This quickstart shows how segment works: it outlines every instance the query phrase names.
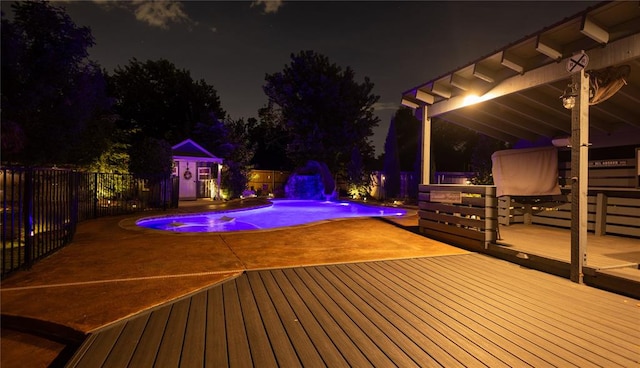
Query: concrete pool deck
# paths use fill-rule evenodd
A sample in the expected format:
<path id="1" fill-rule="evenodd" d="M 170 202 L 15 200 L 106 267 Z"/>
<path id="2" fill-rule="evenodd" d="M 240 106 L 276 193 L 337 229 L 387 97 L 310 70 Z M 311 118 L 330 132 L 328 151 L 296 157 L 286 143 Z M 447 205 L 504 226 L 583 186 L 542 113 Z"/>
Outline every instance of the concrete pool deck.
<path id="1" fill-rule="evenodd" d="M 3 319 L 27 324 L 36 331 L 41 328 L 78 337 L 136 314 L 188 295 L 237 276 L 246 270 L 253 270 L 447 255 L 469 253 L 455 247 L 426 238 L 411 231 L 418 225 L 414 210 L 402 218 L 386 219 L 365 218 L 342 221 L 330 221 L 278 230 L 220 234 L 210 233 L 192 234 L 169 233 L 130 227 L 135 218 L 167 214 L 176 211 L 166 211 L 104 218 L 81 223 L 71 244 L 33 266 L 30 270 L 17 272 L 2 282 L 1 307 Z M 37 356 L 50 363 L 66 346 L 49 340 L 39 341 L 35 336 L 19 334 L 2 328 L 1 367 L 22 366 Z M 181 213 L 257 205 L 254 200 L 219 206 L 198 202 L 191 203 L 176 210 Z"/>

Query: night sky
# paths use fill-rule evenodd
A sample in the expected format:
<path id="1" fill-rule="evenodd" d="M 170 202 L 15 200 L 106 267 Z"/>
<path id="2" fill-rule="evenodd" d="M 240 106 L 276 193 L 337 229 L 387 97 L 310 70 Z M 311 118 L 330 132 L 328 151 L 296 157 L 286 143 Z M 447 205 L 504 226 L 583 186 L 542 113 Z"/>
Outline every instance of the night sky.
<path id="1" fill-rule="evenodd" d="M 98 1 L 55 2 L 65 8 L 76 25 L 90 27 L 97 45 L 90 49 L 90 57 L 110 72 L 118 65 L 124 66 L 134 57 L 141 61 L 167 59 L 181 69 L 189 69 L 194 80 L 203 79 L 217 90 L 223 107 L 232 119 L 257 117 L 257 110 L 266 104 L 267 100 L 262 90 L 265 75 L 281 71 L 289 63 L 290 54 L 305 50 L 313 50 L 324 55 L 343 68 L 349 66 L 356 72 L 356 81 L 361 83 L 367 75 L 375 85 L 374 92 L 381 97 L 375 111 L 381 120 L 373 139 L 378 155 L 382 153 L 390 117 L 399 105 L 401 93 L 415 86 L 475 60 L 597 3 L 581 1 L 551 2 L 494 1 L 490 2 L 376 1 L 354 1 L 230 2 L 210 1 L 156 2 L 140 1 L 116 2 L 102 0 Z M 10 4 L 2 0 L 2 8 L 6 14 Z"/>

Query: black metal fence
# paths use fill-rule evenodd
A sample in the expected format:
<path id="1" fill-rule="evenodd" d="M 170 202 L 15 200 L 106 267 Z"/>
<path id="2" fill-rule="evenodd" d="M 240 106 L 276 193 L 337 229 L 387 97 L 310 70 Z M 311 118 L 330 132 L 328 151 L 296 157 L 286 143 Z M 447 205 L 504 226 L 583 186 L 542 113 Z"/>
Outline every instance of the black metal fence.
<path id="1" fill-rule="evenodd" d="M 2 212 L 0 216 L 0 225 L 2 240 L 1 261 L 0 259 L 2 277 L 18 269 L 30 267 L 35 261 L 48 255 L 72 241 L 78 222 L 99 217 L 151 210 L 174 208 L 178 206 L 178 181 L 173 178 L 164 178 L 157 180 L 141 179 L 128 174 L 91 173 L 68 170 L 15 167 L 1 167 L 0 172 L 0 201 L 2 201 Z"/>

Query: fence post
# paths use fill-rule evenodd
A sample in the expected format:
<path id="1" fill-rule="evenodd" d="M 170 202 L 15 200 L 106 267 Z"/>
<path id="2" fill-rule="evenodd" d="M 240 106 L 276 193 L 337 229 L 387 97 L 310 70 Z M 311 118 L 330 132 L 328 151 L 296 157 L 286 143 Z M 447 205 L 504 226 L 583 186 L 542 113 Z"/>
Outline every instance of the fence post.
<path id="1" fill-rule="evenodd" d="M 603 193 L 597 193 L 596 200 L 595 226 L 595 235 L 600 236 L 605 235 L 606 231 L 607 204 L 607 196 Z"/>
<path id="2" fill-rule="evenodd" d="M 33 232 L 34 228 L 33 217 L 33 203 L 34 199 L 33 182 L 33 169 L 27 168 L 25 171 L 25 180 L 23 208 L 24 233 L 25 239 L 25 267 L 29 268 L 33 265 L 34 251 L 34 239 Z"/>
<path id="3" fill-rule="evenodd" d="M 69 179 L 69 198 L 71 203 L 70 206 L 70 228 L 69 241 L 74 237 L 79 219 L 79 177 L 80 173 L 76 171 L 71 171 Z"/>
<path id="4" fill-rule="evenodd" d="M 98 195 L 98 173 L 94 173 L 94 178 L 93 199 L 93 219 L 98 218 L 98 200 L 99 202 Z"/>

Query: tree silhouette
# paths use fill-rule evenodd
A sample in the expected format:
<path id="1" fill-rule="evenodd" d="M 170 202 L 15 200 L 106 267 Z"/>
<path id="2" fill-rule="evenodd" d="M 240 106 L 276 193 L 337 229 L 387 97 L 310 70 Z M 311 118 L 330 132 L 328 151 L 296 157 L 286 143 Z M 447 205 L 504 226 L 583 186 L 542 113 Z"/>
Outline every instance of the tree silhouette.
<path id="1" fill-rule="evenodd" d="M 96 159 L 106 147 L 107 140 L 113 127 L 113 121 L 110 109 L 110 100 L 106 94 L 106 86 L 100 67 L 88 59 L 88 48 L 95 44 L 89 28 L 76 26 L 62 8 L 53 6 L 46 2 L 18 2 L 12 4 L 13 20 L 6 19 L 2 13 L 1 92 L 3 161 L 37 165 L 86 165 Z"/>
<path id="2" fill-rule="evenodd" d="M 291 63 L 281 72 L 266 75 L 263 88 L 273 108 L 278 110 L 281 123 L 289 134 L 287 153 L 295 165 L 301 166 L 310 159 L 325 162 L 333 174 L 344 176 L 354 148 L 358 149 L 363 157 L 364 161 L 373 156 L 374 149 L 369 139 L 373 134 L 373 129 L 380 121 L 373 115 L 373 105 L 380 98 L 372 93 L 373 85 L 367 77 L 361 84 L 354 81 L 355 73 L 350 67 L 344 69 L 330 62 L 327 57 L 311 51 L 303 51 L 295 55 L 291 54 Z"/>
<path id="3" fill-rule="evenodd" d="M 385 150 L 384 155 L 384 169 L 385 181 L 384 183 L 385 197 L 390 198 L 398 197 L 400 193 L 400 185 L 401 179 L 400 162 L 399 158 L 395 119 L 392 117 L 390 124 L 384 147 Z"/>

